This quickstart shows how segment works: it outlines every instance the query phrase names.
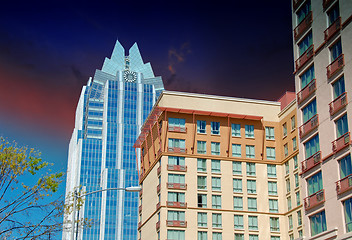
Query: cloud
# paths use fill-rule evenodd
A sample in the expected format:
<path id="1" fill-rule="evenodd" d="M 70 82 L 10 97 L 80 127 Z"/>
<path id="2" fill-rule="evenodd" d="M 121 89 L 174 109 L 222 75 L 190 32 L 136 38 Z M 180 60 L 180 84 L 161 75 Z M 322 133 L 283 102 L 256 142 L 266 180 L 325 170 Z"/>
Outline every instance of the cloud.
<path id="1" fill-rule="evenodd" d="M 175 66 L 179 64 L 180 63 L 185 62 L 186 56 L 191 53 L 190 46 L 189 42 L 185 42 L 177 49 L 173 48 L 169 49 L 168 54 L 168 68 L 169 72 L 173 75 L 177 73 L 176 72 Z"/>

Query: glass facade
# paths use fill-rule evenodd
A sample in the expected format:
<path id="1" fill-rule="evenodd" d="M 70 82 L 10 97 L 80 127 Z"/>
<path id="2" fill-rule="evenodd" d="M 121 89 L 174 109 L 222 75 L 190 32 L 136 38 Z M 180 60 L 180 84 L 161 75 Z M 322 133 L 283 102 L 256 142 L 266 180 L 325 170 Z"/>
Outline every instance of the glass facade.
<path id="1" fill-rule="evenodd" d="M 89 79 L 87 86 L 83 87 L 76 113 L 76 122 L 69 148 L 69 157 L 66 193 L 72 192 L 78 186 L 82 187 L 86 193 L 109 188 L 123 188 L 139 185 L 138 178 L 138 168 L 135 150 L 133 146 L 138 136 L 143 123 L 163 89 L 162 77 L 155 77 L 149 63 L 144 64 L 136 44 L 129 49 L 129 56 L 125 56 L 125 52 L 121 44 L 117 41 L 110 59 L 106 58 L 103 65 L 102 70 L 97 70 L 93 78 Z M 138 193 L 119 190 L 112 190 L 88 195 L 80 212 L 84 217 L 92 221 L 92 227 L 78 231 L 78 239 L 137 239 L 138 209 Z M 70 234 L 63 232 L 63 239 L 70 239 Z"/>

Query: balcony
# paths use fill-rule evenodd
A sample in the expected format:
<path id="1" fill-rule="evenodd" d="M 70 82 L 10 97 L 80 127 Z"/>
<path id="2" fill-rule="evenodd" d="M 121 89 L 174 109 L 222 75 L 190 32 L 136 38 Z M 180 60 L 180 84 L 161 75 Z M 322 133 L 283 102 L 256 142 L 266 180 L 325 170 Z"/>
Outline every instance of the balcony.
<path id="1" fill-rule="evenodd" d="M 141 222 L 138 222 L 138 228 L 139 230 L 142 224 Z"/>
<path id="2" fill-rule="evenodd" d="M 161 189 L 161 185 L 159 185 L 161 184 L 157 185 L 157 193 L 159 193 Z"/>
<path id="3" fill-rule="evenodd" d="M 336 188 L 337 194 L 341 194 L 351 189 L 352 189 L 352 174 L 336 182 Z"/>
<path id="4" fill-rule="evenodd" d="M 160 222 L 159 220 L 156 224 L 156 230 L 158 231 L 160 228 Z"/>
<path id="5" fill-rule="evenodd" d="M 301 126 L 299 128 L 299 132 L 300 138 L 302 138 L 308 134 L 308 133 L 312 131 L 316 128 L 318 127 L 319 123 L 319 119 L 318 114 L 316 114 Z"/>
<path id="6" fill-rule="evenodd" d="M 299 92 L 297 94 L 297 100 L 298 104 L 302 103 L 304 100 L 308 98 L 311 94 L 315 92 L 316 88 L 316 81 L 314 78 L 312 81 Z"/>
<path id="7" fill-rule="evenodd" d="M 161 171 L 161 167 L 160 165 L 157 169 L 157 175 L 160 175 Z"/>
<path id="8" fill-rule="evenodd" d="M 309 12 L 307 16 L 300 22 L 294 30 L 294 36 L 295 40 L 296 40 L 303 35 L 306 31 L 311 25 L 313 19 L 312 18 L 312 12 Z"/>
<path id="9" fill-rule="evenodd" d="M 186 153 L 186 148 L 174 147 L 168 147 L 168 151 L 170 152 L 181 153 Z"/>
<path id="10" fill-rule="evenodd" d="M 330 39 L 340 30 L 341 26 L 341 17 L 340 17 L 336 19 L 335 22 L 332 23 L 324 32 L 324 37 L 325 41 L 328 41 Z"/>
<path id="11" fill-rule="evenodd" d="M 186 172 L 187 170 L 187 166 L 179 165 L 167 165 L 167 169 L 171 171 L 179 171 Z"/>
<path id="12" fill-rule="evenodd" d="M 139 213 L 143 212 L 142 211 L 142 205 L 140 205 L 139 208 Z"/>
<path id="13" fill-rule="evenodd" d="M 185 208 L 187 207 L 187 203 L 181 202 L 173 202 L 167 201 L 167 207 L 181 208 Z"/>
<path id="14" fill-rule="evenodd" d="M 327 66 L 327 77 L 330 78 L 345 65 L 344 60 L 344 54 L 342 54 L 336 58 L 331 64 Z"/>
<path id="15" fill-rule="evenodd" d="M 161 207 L 161 203 L 159 201 L 156 205 L 156 210 L 157 210 Z"/>
<path id="16" fill-rule="evenodd" d="M 171 220 L 166 220 L 167 227 L 187 227 L 187 221 L 183 221 Z"/>
<path id="17" fill-rule="evenodd" d="M 314 46 L 313 44 L 296 60 L 295 65 L 296 63 L 296 71 L 300 69 L 302 67 L 313 57 L 314 53 Z"/>
<path id="18" fill-rule="evenodd" d="M 326 9 L 327 9 L 334 0 L 323 0 L 323 8 Z"/>
<path id="19" fill-rule="evenodd" d="M 313 168 L 317 165 L 321 163 L 322 159 L 321 157 L 321 153 L 320 151 L 316 153 L 302 162 L 302 173 L 303 173 Z"/>
<path id="20" fill-rule="evenodd" d="M 304 202 L 305 210 L 308 210 L 317 206 L 325 202 L 325 194 L 324 189 L 321 190 L 315 193 L 304 199 Z"/>
<path id="21" fill-rule="evenodd" d="M 187 188 L 187 184 L 183 183 L 167 183 L 168 190 L 169 189 L 173 189 L 186 190 Z"/>
<path id="22" fill-rule="evenodd" d="M 334 141 L 332 143 L 332 149 L 334 153 L 336 153 L 346 147 L 350 145 L 351 143 L 350 132 L 348 132 L 346 133 Z"/>
<path id="23" fill-rule="evenodd" d="M 329 104 L 329 109 L 331 117 L 332 116 L 345 106 L 347 105 L 347 92 L 344 92 L 333 101 Z"/>
<path id="24" fill-rule="evenodd" d="M 295 11 L 298 7 L 304 0 L 293 0 L 293 7 Z"/>
<path id="25" fill-rule="evenodd" d="M 168 130 L 172 132 L 180 132 L 185 133 L 186 131 L 186 127 L 184 126 L 170 126 L 170 124 Z"/>

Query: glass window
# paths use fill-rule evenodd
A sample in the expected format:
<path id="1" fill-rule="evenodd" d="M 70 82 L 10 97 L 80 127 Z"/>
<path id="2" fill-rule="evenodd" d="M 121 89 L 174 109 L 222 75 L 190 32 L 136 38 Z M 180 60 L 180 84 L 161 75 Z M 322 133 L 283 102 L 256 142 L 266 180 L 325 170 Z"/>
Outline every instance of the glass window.
<path id="1" fill-rule="evenodd" d="M 323 173 L 319 172 L 318 173 L 307 179 L 308 187 L 308 196 L 309 196 L 323 189 L 322 174 Z"/>
<path id="2" fill-rule="evenodd" d="M 205 194 L 198 194 L 198 207 L 201 208 L 206 208 L 207 206 L 207 195 Z"/>
<path id="3" fill-rule="evenodd" d="M 206 121 L 201 120 L 197 120 L 197 133 L 200 133 L 205 134 L 206 132 Z"/>
<path id="4" fill-rule="evenodd" d="M 338 58 L 342 53 L 342 49 L 341 40 L 338 41 L 338 42 L 333 45 L 330 49 L 331 61 L 332 62 Z"/>
<path id="5" fill-rule="evenodd" d="M 266 147 L 266 152 L 268 161 L 269 160 L 275 160 L 275 148 L 273 147 Z"/>
<path id="6" fill-rule="evenodd" d="M 197 162 L 197 171 L 200 172 L 206 172 L 207 167 L 206 166 L 206 159 L 199 159 L 198 157 Z"/>
<path id="7" fill-rule="evenodd" d="M 346 232 L 351 232 L 352 230 L 352 198 L 350 198 L 343 202 L 345 218 L 346 228 Z"/>
<path id="8" fill-rule="evenodd" d="M 280 237 L 278 236 L 271 236 L 270 240 L 280 240 Z"/>
<path id="9" fill-rule="evenodd" d="M 348 129 L 347 114 L 344 115 L 335 122 L 336 128 L 336 133 L 338 139 L 340 137 L 349 131 Z"/>
<path id="10" fill-rule="evenodd" d="M 254 125 L 245 125 L 245 137 L 248 138 L 254 138 Z"/>
<path id="11" fill-rule="evenodd" d="M 256 193 L 256 180 L 247 180 L 247 192 L 250 193 Z"/>
<path id="12" fill-rule="evenodd" d="M 255 158 L 255 149 L 254 145 L 246 145 L 246 157 L 249 158 Z"/>
<path id="13" fill-rule="evenodd" d="M 303 232 L 304 231 L 300 230 L 297 232 L 299 233 L 299 237 L 302 238 L 303 238 Z"/>
<path id="14" fill-rule="evenodd" d="M 352 174 L 352 166 L 351 157 L 352 156 L 348 155 L 347 156 L 341 159 L 340 162 L 340 178 L 342 179 Z"/>
<path id="15" fill-rule="evenodd" d="M 287 125 L 285 122 L 283 125 L 283 137 L 287 136 Z"/>
<path id="16" fill-rule="evenodd" d="M 206 154 L 206 141 L 197 141 L 197 153 L 200 154 Z"/>
<path id="17" fill-rule="evenodd" d="M 167 239 L 174 239 L 181 240 L 185 240 L 185 231 L 183 230 L 167 230 Z"/>
<path id="18" fill-rule="evenodd" d="M 258 230 L 258 217 L 256 216 L 248 216 L 248 220 L 249 230 Z"/>
<path id="19" fill-rule="evenodd" d="M 296 13 L 297 17 L 297 25 L 302 22 L 309 13 L 311 10 L 311 4 L 310 0 L 305 3 L 304 4 L 300 9 L 298 9 Z"/>
<path id="20" fill-rule="evenodd" d="M 277 217 L 270 217 L 270 231 L 273 232 L 278 232 L 280 231 L 279 224 L 279 218 Z"/>
<path id="21" fill-rule="evenodd" d="M 276 199 L 269 199 L 269 211 L 274 213 L 278 213 L 278 200 Z"/>
<path id="22" fill-rule="evenodd" d="M 311 118 L 317 114 L 316 103 L 316 99 L 314 99 L 314 100 L 310 102 L 307 106 L 302 109 L 303 115 L 303 121 L 304 123 L 311 119 Z"/>
<path id="23" fill-rule="evenodd" d="M 300 77 L 301 81 L 301 89 L 302 89 L 308 85 L 314 78 L 315 80 L 315 74 L 314 65 L 312 65 L 309 69 L 304 72 Z"/>
<path id="24" fill-rule="evenodd" d="M 168 182 L 171 183 L 180 183 L 184 184 L 185 182 L 185 175 L 177 174 L 168 174 Z"/>
<path id="25" fill-rule="evenodd" d="M 288 155 L 288 146 L 287 142 L 284 146 L 284 156 L 287 157 Z"/>
<path id="26" fill-rule="evenodd" d="M 329 26 L 336 21 L 339 16 L 339 4 L 335 4 L 327 13 L 329 22 Z"/>
<path id="27" fill-rule="evenodd" d="M 240 137 L 241 135 L 240 131 L 241 127 L 241 125 L 239 124 L 231 124 L 232 134 L 232 136 L 236 137 Z"/>
<path id="28" fill-rule="evenodd" d="M 222 218 L 221 214 L 215 213 L 213 213 L 212 216 L 212 225 L 214 229 L 214 227 L 217 228 L 221 228 L 222 226 Z"/>
<path id="29" fill-rule="evenodd" d="M 235 157 L 241 157 L 241 144 L 232 144 L 232 156 Z"/>
<path id="30" fill-rule="evenodd" d="M 217 209 L 221 209 L 221 195 L 212 195 L 212 208 Z"/>
<path id="31" fill-rule="evenodd" d="M 291 119 L 291 130 L 294 130 L 296 127 L 295 117 L 294 115 Z"/>
<path id="32" fill-rule="evenodd" d="M 272 164 L 267 164 L 267 176 L 273 178 L 275 178 L 277 176 L 276 173 L 276 165 Z"/>
<path id="33" fill-rule="evenodd" d="M 233 161 L 233 174 L 236 175 L 241 175 L 242 173 L 242 162 L 239 162 Z"/>
<path id="34" fill-rule="evenodd" d="M 220 142 L 211 142 L 211 154 L 214 155 L 220 155 Z"/>
<path id="35" fill-rule="evenodd" d="M 298 158 L 296 154 L 293 158 L 294 162 L 294 168 L 297 169 L 298 167 Z"/>
<path id="36" fill-rule="evenodd" d="M 265 127 L 266 135 L 266 139 L 269 140 L 273 140 L 275 139 L 274 128 L 275 127 Z"/>
<path id="37" fill-rule="evenodd" d="M 319 139 L 319 135 L 318 134 L 316 135 L 304 144 L 305 148 L 305 152 L 306 158 L 308 158 L 310 157 L 319 151 L 320 151 Z"/>
<path id="38" fill-rule="evenodd" d="M 206 181 L 206 176 L 198 176 L 197 179 L 197 188 L 200 190 L 205 190 L 207 189 L 206 185 L 207 179 Z"/>
<path id="39" fill-rule="evenodd" d="M 343 76 L 335 82 L 332 86 L 333 86 L 333 91 L 334 99 L 335 99 L 345 92 L 345 85 L 344 76 Z"/>
<path id="40" fill-rule="evenodd" d="M 248 198 L 248 211 L 257 211 L 257 199 L 255 198 Z"/>
<path id="41" fill-rule="evenodd" d="M 235 240 L 244 240 L 244 234 L 239 233 L 235 233 Z"/>
<path id="42" fill-rule="evenodd" d="M 179 192 L 168 192 L 168 201 L 171 202 L 179 202 L 184 203 L 185 201 L 185 193 Z"/>
<path id="43" fill-rule="evenodd" d="M 277 182 L 269 181 L 268 184 L 268 194 L 271 195 L 277 195 Z"/>
<path id="44" fill-rule="evenodd" d="M 297 216 L 298 226 L 301 226 L 302 224 L 302 217 L 301 210 L 297 211 Z"/>
<path id="45" fill-rule="evenodd" d="M 287 201 L 288 210 L 291 210 L 292 208 L 292 204 L 291 197 L 289 197 L 288 196 Z"/>
<path id="46" fill-rule="evenodd" d="M 304 37 L 302 41 L 298 43 L 299 51 L 299 56 L 302 56 L 305 51 L 312 45 L 312 32 L 309 33 Z"/>
<path id="47" fill-rule="evenodd" d="M 185 119 L 177 118 L 169 118 L 169 128 L 178 127 L 184 128 L 185 126 Z"/>
<path id="48" fill-rule="evenodd" d="M 244 229 L 243 220 L 243 215 L 234 215 L 234 228 L 237 229 Z"/>
<path id="49" fill-rule="evenodd" d="M 286 187 L 287 193 L 290 192 L 290 179 L 288 179 L 290 178 L 286 179 Z"/>
<path id="50" fill-rule="evenodd" d="M 207 232 L 203 231 L 198 231 L 198 240 L 207 240 L 208 239 L 207 234 Z"/>
<path id="51" fill-rule="evenodd" d="M 242 192 L 242 179 L 233 179 L 233 192 Z"/>
<path id="52" fill-rule="evenodd" d="M 233 199 L 234 199 L 234 210 L 243 210 L 243 201 L 242 197 L 235 196 Z"/>
<path id="53" fill-rule="evenodd" d="M 293 150 L 294 152 L 297 148 L 297 139 L 295 136 L 292 140 L 293 144 Z"/>
<path id="54" fill-rule="evenodd" d="M 222 233 L 220 232 L 213 232 L 212 235 L 212 240 L 222 240 Z"/>
<path id="55" fill-rule="evenodd" d="M 202 212 L 198 212 L 198 226 L 201 227 L 207 227 L 207 213 Z"/>
<path id="56" fill-rule="evenodd" d="M 183 139 L 175 139 L 169 138 L 169 149 L 172 148 L 178 148 L 185 149 L 185 140 Z"/>
<path id="57" fill-rule="evenodd" d="M 296 201 L 298 207 L 301 203 L 300 200 L 300 191 L 296 192 Z"/>
<path id="58" fill-rule="evenodd" d="M 249 240 L 259 240 L 259 239 L 258 235 L 250 234 L 249 236 Z"/>
<path id="59" fill-rule="evenodd" d="M 256 172 L 255 163 L 251 163 L 247 162 L 246 164 L 247 170 L 247 176 L 255 176 L 256 174 Z"/>
<path id="60" fill-rule="evenodd" d="M 211 134 L 218 135 L 220 134 L 220 122 L 211 122 Z"/>
<path id="61" fill-rule="evenodd" d="M 185 157 L 173 156 L 168 156 L 168 164 L 171 165 L 178 165 L 185 166 Z"/>
<path id="62" fill-rule="evenodd" d="M 184 221 L 185 219 L 185 212 L 183 211 L 168 211 L 168 213 L 167 220 L 174 221 Z"/>
<path id="63" fill-rule="evenodd" d="M 295 187 L 299 187 L 299 177 L 297 172 L 294 176 L 295 178 Z"/>
<path id="64" fill-rule="evenodd" d="M 325 211 L 322 211 L 310 217 L 311 235 L 313 236 L 317 234 L 327 230 L 326 222 Z"/>
<path id="65" fill-rule="evenodd" d="M 219 173 L 221 172 L 221 168 L 220 165 L 221 167 L 220 162 L 220 160 L 211 160 L 211 172 L 214 173 Z"/>
<path id="66" fill-rule="evenodd" d="M 221 178 L 219 177 L 212 177 L 212 190 L 215 191 L 221 191 Z"/>

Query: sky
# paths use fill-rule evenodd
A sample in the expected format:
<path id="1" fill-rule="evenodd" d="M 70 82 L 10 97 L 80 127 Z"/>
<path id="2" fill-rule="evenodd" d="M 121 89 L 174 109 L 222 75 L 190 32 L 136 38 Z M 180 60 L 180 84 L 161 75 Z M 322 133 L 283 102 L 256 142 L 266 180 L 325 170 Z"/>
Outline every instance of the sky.
<path id="1" fill-rule="evenodd" d="M 68 145 L 74 125 L 75 110 L 81 90 L 97 69 L 101 69 L 105 57 L 110 57 L 117 38 L 126 50 L 136 41 L 144 61 L 150 62 L 156 76 L 162 76 L 166 90 L 170 90 L 269 100 L 276 100 L 286 91 L 294 91 L 291 14 L 290 1 L 277 0 L 265 1 L 260 0 L 244 1 L 218 1 L 207 4 L 200 1 L 103 1 L 96 2 L 84 1 L 67 2 L 63 1 L 20 1 L 3 2 L 0 7 L 0 135 L 11 141 L 15 140 L 21 145 L 35 148 L 42 152 L 44 160 L 55 163 L 54 170 L 66 172 Z"/>

